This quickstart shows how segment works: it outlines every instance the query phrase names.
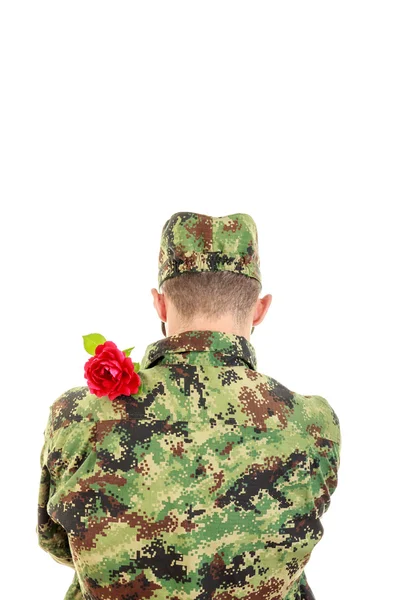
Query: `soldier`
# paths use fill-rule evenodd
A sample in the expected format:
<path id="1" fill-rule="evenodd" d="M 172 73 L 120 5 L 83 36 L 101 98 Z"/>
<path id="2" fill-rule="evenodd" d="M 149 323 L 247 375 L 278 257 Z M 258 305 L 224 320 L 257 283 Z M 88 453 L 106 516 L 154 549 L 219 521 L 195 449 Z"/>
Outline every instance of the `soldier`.
<path id="1" fill-rule="evenodd" d="M 241 213 L 220 217 L 178 211 L 163 225 L 158 274 L 159 291 L 152 289 L 153 302 L 163 327 L 164 337 L 148 345 L 140 366 L 141 387 L 137 394 L 110 397 L 92 394 L 87 386 L 70 388 L 51 404 L 42 452 L 37 533 L 40 546 L 59 562 L 71 566 L 76 572 L 65 599 L 116 599 L 223 600 L 245 598 L 251 600 L 313 600 L 304 569 L 312 551 L 323 535 L 322 517 L 337 486 L 341 439 L 338 417 L 326 399 L 294 392 L 268 375 L 258 372 L 255 350 L 249 339 L 252 331 L 264 319 L 272 298 L 270 294 L 260 298 L 261 278 L 256 224 L 249 215 Z"/>

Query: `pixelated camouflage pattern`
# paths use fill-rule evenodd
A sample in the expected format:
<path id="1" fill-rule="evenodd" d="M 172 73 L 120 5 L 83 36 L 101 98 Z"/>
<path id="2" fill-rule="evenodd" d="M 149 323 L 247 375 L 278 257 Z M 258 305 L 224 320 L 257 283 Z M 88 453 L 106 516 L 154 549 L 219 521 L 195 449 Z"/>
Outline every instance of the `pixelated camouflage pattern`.
<path id="1" fill-rule="evenodd" d="M 189 331 L 164 338 L 148 346 L 141 364 L 142 394 L 118 397 L 114 402 L 91 394 L 87 387 L 72 387 L 51 404 L 40 458 L 41 472 L 37 533 L 40 546 L 58 562 L 75 568 L 75 575 L 64 600 L 151 599 L 188 600 L 227 599 L 310 600 L 314 598 L 303 570 L 323 533 L 321 519 L 337 486 L 341 439 L 338 416 L 322 396 L 296 394 L 271 377 L 257 372 L 254 346 L 243 336 L 212 331 Z"/>
<path id="2" fill-rule="evenodd" d="M 178 212 L 173 214 L 163 227 L 162 231 L 158 264 L 158 280 L 159 290 L 164 280 L 186 272 L 217 271 L 226 270 L 242 274 L 257 279 L 262 285 L 258 245 L 258 236 L 255 222 L 250 215 L 243 213 L 237 213 L 225 216 L 217 217 L 190 212 Z"/>

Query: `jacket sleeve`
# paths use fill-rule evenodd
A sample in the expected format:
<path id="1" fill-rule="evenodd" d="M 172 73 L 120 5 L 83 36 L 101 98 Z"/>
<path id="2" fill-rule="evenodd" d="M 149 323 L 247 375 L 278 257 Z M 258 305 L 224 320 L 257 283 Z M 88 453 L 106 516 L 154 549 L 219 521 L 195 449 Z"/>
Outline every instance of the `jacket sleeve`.
<path id="1" fill-rule="evenodd" d="M 40 466 L 41 470 L 38 500 L 38 509 L 36 530 L 39 546 L 48 553 L 57 562 L 74 568 L 74 565 L 69 544 L 67 533 L 60 524 L 52 520 L 47 511 L 47 505 L 50 495 L 54 493 L 54 488 L 55 484 L 50 473 L 47 461 L 51 447 L 53 437 L 52 420 L 52 411 L 50 406 L 48 419 L 44 434 L 44 441 L 40 455 Z"/>
<path id="2" fill-rule="evenodd" d="M 311 480 L 314 498 L 314 505 L 320 518 L 329 508 L 331 501 L 331 497 L 338 485 L 338 473 L 340 464 L 341 444 L 341 433 L 339 421 L 337 415 L 327 401 L 320 396 L 316 396 L 317 408 L 317 416 L 315 422 L 310 429 L 314 442 L 311 449 Z"/>

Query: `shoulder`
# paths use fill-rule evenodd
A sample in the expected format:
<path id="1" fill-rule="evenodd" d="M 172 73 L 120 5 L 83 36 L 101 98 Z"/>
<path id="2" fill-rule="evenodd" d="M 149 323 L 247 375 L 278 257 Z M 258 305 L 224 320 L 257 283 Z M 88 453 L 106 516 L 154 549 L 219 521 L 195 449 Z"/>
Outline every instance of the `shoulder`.
<path id="1" fill-rule="evenodd" d="M 67 389 L 57 396 L 50 406 L 50 410 L 53 430 L 64 428 L 73 423 L 78 423 L 85 419 L 90 419 L 92 415 L 90 411 L 91 399 L 93 396 L 89 391 L 88 386 L 78 386 Z"/>
<path id="2" fill-rule="evenodd" d="M 274 402 L 278 401 L 286 406 L 288 419 L 304 430 L 314 438 L 322 438 L 331 440 L 340 444 L 341 440 L 340 423 L 337 415 L 330 403 L 323 397 L 319 395 L 303 395 L 290 389 L 280 382 L 273 378 L 265 374 L 258 372 L 253 372 L 252 376 L 257 383 L 263 382 L 267 391 L 266 397 L 270 397 Z"/>
<path id="3" fill-rule="evenodd" d="M 79 423 L 97 422 L 106 419 L 117 418 L 122 409 L 117 403 L 113 402 L 106 396 L 99 397 L 91 393 L 88 386 L 76 386 L 63 391 L 60 395 L 55 398 L 50 407 L 51 421 L 53 430 L 70 427 Z"/>
<path id="4" fill-rule="evenodd" d="M 341 435 L 339 419 L 335 411 L 327 399 L 319 395 L 299 395 L 298 394 L 308 431 L 314 437 L 318 437 L 331 440 L 339 444 L 341 443 Z"/>

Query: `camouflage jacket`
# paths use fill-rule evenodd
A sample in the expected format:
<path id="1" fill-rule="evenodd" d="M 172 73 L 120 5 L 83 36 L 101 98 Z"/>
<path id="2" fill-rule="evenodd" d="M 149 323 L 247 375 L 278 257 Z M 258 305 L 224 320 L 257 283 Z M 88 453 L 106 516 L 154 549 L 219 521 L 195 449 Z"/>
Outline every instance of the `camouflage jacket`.
<path id="1" fill-rule="evenodd" d="M 76 570 L 64 600 L 77 599 L 225 600 L 232 599 L 302 600 L 314 598 L 303 570 L 324 531 L 320 520 L 337 485 L 341 438 L 338 417 L 323 396 L 305 396 L 291 391 L 271 377 L 257 372 L 255 349 L 244 336 L 211 331 L 189 331 L 162 339 L 148 346 L 141 364 L 142 391 L 135 396 L 120 396 L 112 402 L 106 397 L 98 398 L 85 387 L 70 388 L 51 404 L 40 458 L 41 470 L 37 532 L 40 546 L 56 560 Z"/>

